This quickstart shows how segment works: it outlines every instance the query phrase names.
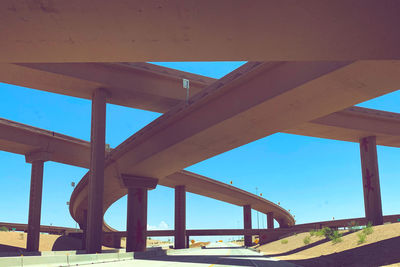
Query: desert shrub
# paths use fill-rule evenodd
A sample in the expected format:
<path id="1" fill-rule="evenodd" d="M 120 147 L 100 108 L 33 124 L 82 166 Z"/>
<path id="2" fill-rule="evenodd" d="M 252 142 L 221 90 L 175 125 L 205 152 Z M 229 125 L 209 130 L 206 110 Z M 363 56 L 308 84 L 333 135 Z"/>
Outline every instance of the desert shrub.
<path id="1" fill-rule="evenodd" d="M 366 239 L 367 235 L 363 232 L 358 233 L 357 235 L 359 239 L 357 243 L 360 244 L 365 243 L 366 241 Z"/>
<path id="2" fill-rule="evenodd" d="M 317 231 L 315 230 L 311 230 L 309 231 L 310 237 L 315 236 Z"/>
<path id="3" fill-rule="evenodd" d="M 367 226 L 363 229 L 363 233 L 366 235 L 369 235 L 373 233 L 373 230 L 371 222 L 369 222 Z"/>
<path id="4" fill-rule="evenodd" d="M 287 244 L 288 242 L 288 240 L 287 239 L 283 239 L 282 241 L 281 239 L 281 244 Z"/>
<path id="5" fill-rule="evenodd" d="M 9 230 L 7 227 L 3 226 L 1 228 L 0 226 L 0 231 L 3 231 L 8 232 Z"/>
<path id="6" fill-rule="evenodd" d="M 342 237 L 341 239 L 342 235 L 336 230 L 334 231 L 333 231 L 329 237 L 329 238 L 333 243 L 334 244 L 338 244 L 336 243 L 342 242 Z"/>
<path id="7" fill-rule="evenodd" d="M 311 240 L 310 236 L 306 236 L 303 240 L 304 244 L 307 245 L 311 242 Z"/>
<path id="8" fill-rule="evenodd" d="M 318 237 L 320 237 L 324 236 L 324 231 L 323 233 L 322 229 L 321 229 L 317 231 L 315 231 L 314 235 Z"/>
<path id="9" fill-rule="evenodd" d="M 334 230 L 328 227 L 325 227 L 320 230 L 316 232 L 315 233 L 316 236 L 324 237 L 330 240 L 335 244 L 341 242 L 342 240 L 342 235 L 338 232 L 340 231 Z"/>
<path id="10" fill-rule="evenodd" d="M 319 232 L 318 230 L 319 236 L 324 236 L 325 238 L 329 238 L 330 240 L 331 235 L 332 237 L 333 231 L 331 228 L 327 227 L 323 227 Z"/>

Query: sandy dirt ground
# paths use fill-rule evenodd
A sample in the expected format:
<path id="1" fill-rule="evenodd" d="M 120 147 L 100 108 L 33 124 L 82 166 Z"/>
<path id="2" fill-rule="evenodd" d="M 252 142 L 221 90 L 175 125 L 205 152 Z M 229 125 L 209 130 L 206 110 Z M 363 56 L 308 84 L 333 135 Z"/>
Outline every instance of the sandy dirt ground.
<path id="1" fill-rule="evenodd" d="M 0 251 L 24 251 L 26 247 L 26 243 L 27 235 L 26 233 L 18 232 L 0 232 Z M 55 241 L 60 235 L 41 234 L 40 236 L 39 251 L 51 251 Z"/>
<path id="2" fill-rule="evenodd" d="M 22 232 L 0 232 L 0 252 L 14 252 L 16 251 L 21 253 L 25 251 L 26 245 L 27 234 Z M 39 251 L 51 251 L 54 243 L 60 235 L 42 234 L 40 236 Z M 171 244 L 171 243 L 163 241 L 153 239 L 151 240 L 147 240 L 147 246 L 149 247 L 167 245 Z M 125 240 L 122 240 L 121 243 L 122 247 L 125 247 Z M 110 249 L 110 248 L 102 246 L 102 249 Z"/>
<path id="3" fill-rule="evenodd" d="M 155 239 L 150 239 L 152 240 L 147 239 L 147 243 L 146 246 L 149 247 L 163 246 L 168 245 L 173 245 L 173 243 L 165 241 L 163 241 Z M 125 248 L 126 246 L 126 241 L 127 240 L 123 239 L 121 241 L 121 247 Z"/>
<path id="4" fill-rule="evenodd" d="M 199 247 L 206 246 L 210 244 L 210 242 L 194 242 L 196 243 L 191 243 L 189 246 L 190 248 L 194 248 Z"/>
<path id="5" fill-rule="evenodd" d="M 303 233 L 285 238 L 288 242 L 284 245 L 281 240 L 276 241 L 259 247 L 258 249 L 265 254 L 284 260 L 304 266 L 384 266 L 388 265 L 393 266 L 400 266 L 400 223 L 396 223 L 373 227 L 373 234 L 367 235 L 366 242 L 362 244 L 358 244 L 358 232 L 347 234 L 342 237 L 342 242 L 335 244 L 320 237 L 311 236 L 311 243 L 306 246 L 302 240 L 307 236 L 311 235 L 308 233 Z"/>

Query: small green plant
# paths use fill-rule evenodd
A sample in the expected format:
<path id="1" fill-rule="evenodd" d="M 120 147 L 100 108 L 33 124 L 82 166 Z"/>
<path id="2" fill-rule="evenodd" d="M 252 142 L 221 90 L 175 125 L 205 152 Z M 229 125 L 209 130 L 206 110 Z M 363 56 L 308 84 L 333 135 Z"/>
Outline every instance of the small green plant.
<path id="1" fill-rule="evenodd" d="M 310 237 L 311 237 L 315 236 L 317 231 L 315 230 L 311 230 L 309 231 Z"/>
<path id="2" fill-rule="evenodd" d="M 325 227 L 320 230 L 320 231 L 323 237 L 324 236 L 326 238 L 327 238 L 331 239 L 329 238 L 333 235 L 333 231 L 332 229 L 328 227 Z"/>
<path id="3" fill-rule="evenodd" d="M 363 233 L 366 235 L 369 235 L 373 233 L 373 230 L 371 222 L 368 222 L 367 226 L 363 229 Z"/>
<path id="4" fill-rule="evenodd" d="M 320 236 L 318 237 L 323 236 L 324 236 L 324 232 L 321 230 L 323 229 L 316 231 L 315 231 L 314 235 L 316 236 Z"/>
<path id="5" fill-rule="evenodd" d="M 329 238 L 332 242 L 334 244 L 338 244 L 336 243 L 342 242 L 342 237 L 341 239 L 342 235 L 336 230 L 334 231 L 333 231 L 331 235 L 330 234 Z"/>
<path id="6" fill-rule="evenodd" d="M 363 232 L 359 232 L 361 233 L 357 233 L 357 235 L 359 239 L 357 243 L 360 244 L 365 243 L 366 241 L 366 239 L 367 235 Z"/>
<path id="7" fill-rule="evenodd" d="M 0 226 L 0 231 L 8 232 L 9 230 L 7 227 L 3 226 L 1 228 Z"/>
<path id="8" fill-rule="evenodd" d="M 306 245 L 310 244 L 311 240 L 310 236 L 306 236 L 303 240 L 304 244 Z"/>
<path id="9" fill-rule="evenodd" d="M 283 239 L 282 241 L 281 239 L 281 244 L 288 244 L 288 240 L 287 239 Z"/>

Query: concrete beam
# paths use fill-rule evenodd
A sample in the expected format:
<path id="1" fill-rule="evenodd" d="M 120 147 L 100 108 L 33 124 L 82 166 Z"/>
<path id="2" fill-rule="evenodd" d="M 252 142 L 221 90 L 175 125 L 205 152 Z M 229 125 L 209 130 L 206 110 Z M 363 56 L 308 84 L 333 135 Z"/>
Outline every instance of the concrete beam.
<path id="1" fill-rule="evenodd" d="M 144 1 L 139 4 L 135 1 L 115 0 L 97 0 L 95 6 L 89 1 L 71 0 L 66 3 L 62 1 L 21 1 L 3 0 L 0 7 L 0 25 L 8 25 L 1 28 L 4 37 L 0 45 L 0 62 L 134 62 L 157 61 L 273 60 L 278 61 L 380 59 L 400 59 L 399 47 L 400 39 L 396 26 L 400 24 L 398 13 L 400 3 L 393 1 L 383 4 L 379 1 L 326 1 L 312 0 L 293 3 L 289 0 L 274 1 L 256 0 L 249 4 L 249 0 L 221 0 L 185 1 L 179 0 L 163 2 L 155 1 Z"/>
<path id="2" fill-rule="evenodd" d="M 147 188 L 148 190 L 155 189 L 158 183 L 158 179 L 149 177 L 143 177 L 126 174 L 121 174 L 121 181 L 123 186 L 129 188 Z"/>
<path id="3" fill-rule="evenodd" d="M 87 225 L 86 246 L 87 253 L 97 253 L 101 252 L 102 240 L 103 208 L 104 180 L 105 154 L 105 139 L 106 117 L 106 93 L 103 89 L 99 89 L 94 92 L 92 102 L 91 142 L 91 156 L 89 180 Z"/>
<path id="4" fill-rule="evenodd" d="M 243 217 L 244 223 L 244 230 L 248 230 L 252 229 L 251 209 L 251 207 L 250 205 L 247 205 L 243 206 L 243 213 L 244 219 Z M 250 247 L 252 244 L 252 235 L 249 235 L 245 234 L 244 237 L 244 245 Z"/>
<path id="5" fill-rule="evenodd" d="M 186 191 L 185 186 L 181 185 L 175 187 L 175 229 L 174 248 L 177 249 L 181 249 L 186 248 L 188 244 L 186 239 Z"/>
<path id="6" fill-rule="evenodd" d="M 49 161 L 52 157 L 52 153 L 45 151 L 34 151 L 36 152 L 32 152 L 25 155 L 25 159 L 27 163 L 32 163 L 35 161 Z"/>
<path id="7" fill-rule="evenodd" d="M 87 99 L 91 99 L 94 91 L 100 87 L 106 89 L 111 95 L 107 100 L 108 103 L 126 106 L 141 109 L 164 113 L 185 99 L 186 95 L 186 91 L 182 86 L 182 78 L 190 80 L 190 96 L 195 95 L 208 85 L 215 81 L 215 79 L 203 76 L 146 63 L 137 63 L 46 63 L 24 64 L 10 64 L 0 63 L 0 81 L 11 84 Z"/>
<path id="8" fill-rule="evenodd" d="M 360 138 L 360 152 L 361 156 L 362 176 L 364 197 L 365 213 L 367 221 L 372 223 L 372 225 L 379 225 L 383 224 L 383 219 L 381 198 L 379 176 L 377 153 L 376 144 L 376 136 L 368 136 L 370 137 Z"/>
<path id="9" fill-rule="evenodd" d="M 39 251 L 40 228 L 41 210 L 42 198 L 43 178 L 43 174 L 44 160 L 36 160 L 32 162 L 31 177 L 30 193 L 29 208 L 28 227 L 27 232 L 27 251 L 34 252 Z"/>

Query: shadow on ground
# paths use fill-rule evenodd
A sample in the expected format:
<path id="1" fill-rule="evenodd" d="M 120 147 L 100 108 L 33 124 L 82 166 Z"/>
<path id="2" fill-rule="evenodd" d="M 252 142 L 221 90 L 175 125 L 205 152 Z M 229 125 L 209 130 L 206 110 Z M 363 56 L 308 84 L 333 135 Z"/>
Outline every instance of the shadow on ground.
<path id="1" fill-rule="evenodd" d="M 400 237 L 396 237 L 389 239 L 383 240 L 375 243 L 355 248 L 337 253 L 304 260 L 286 260 L 289 262 L 303 266 L 336 266 L 379 266 L 400 263 Z"/>
<path id="2" fill-rule="evenodd" d="M 53 245 L 52 250 L 53 251 L 58 251 L 73 250 L 77 250 L 77 251 L 82 249 L 82 240 L 78 238 L 67 236 L 61 236 L 57 238 Z"/>
<path id="3" fill-rule="evenodd" d="M 203 247 L 205 248 L 201 248 L 204 249 L 210 250 L 219 249 L 243 249 L 246 247 Z"/>
<path id="4" fill-rule="evenodd" d="M 236 266 L 276 266 L 281 267 L 290 266 L 294 266 L 294 264 L 282 261 L 276 261 L 272 259 L 268 256 L 262 256 L 264 255 L 253 253 L 255 254 L 250 253 L 246 255 L 240 255 L 242 254 L 235 255 L 235 251 L 230 255 L 223 254 L 211 255 L 201 255 L 201 251 L 207 250 L 211 250 L 217 253 L 217 250 L 229 249 L 234 251 L 238 249 L 243 249 L 243 247 L 215 247 L 213 248 L 199 249 L 198 251 L 199 253 L 195 255 L 189 255 L 175 254 L 162 256 L 148 257 L 142 260 L 157 261 L 173 262 L 182 263 L 194 263 L 207 264 L 211 266 L 217 265 Z"/>
<path id="5" fill-rule="evenodd" d="M 255 256 L 245 255 L 190 255 L 167 255 L 169 256 L 164 256 L 148 258 L 142 260 L 151 260 L 171 262 L 188 263 L 198 263 L 214 265 L 240 266 L 283 266 L 288 266 L 288 262 L 273 261 L 268 259 L 270 258 L 265 256 L 261 256 L 253 255 Z"/>
<path id="6" fill-rule="evenodd" d="M 22 253 L 26 252 L 26 249 L 18 247 L 11 246 L 7 245 L 0 244 L 0 253 L 3 252 L 11 252 L 18 253 L 22 254 Z"/>

